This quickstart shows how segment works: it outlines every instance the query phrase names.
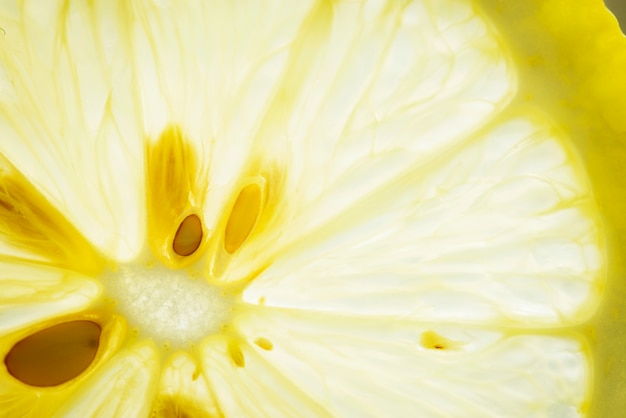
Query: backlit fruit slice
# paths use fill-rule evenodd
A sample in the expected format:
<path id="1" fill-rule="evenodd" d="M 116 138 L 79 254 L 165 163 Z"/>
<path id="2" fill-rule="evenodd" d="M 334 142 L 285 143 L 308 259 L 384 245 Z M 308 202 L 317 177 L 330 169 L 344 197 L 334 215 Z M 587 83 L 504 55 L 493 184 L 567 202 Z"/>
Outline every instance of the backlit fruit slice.
<path id="1" fill-rule="evenodd" d="M 420 416 L 491 416 L 496 411 L 514 411 L 514 415 L 535 417 L 540 410 L 548 416 L 576 416 L 578 400 L 585 396 L 589 374 L 583 346 L 575 335 L 559 334 L 538 336 L 524 333 L 513 335 L 467 327 L 440 326 L 440 333 L 462 342 L 462 346 L 434 352 L 420 343 L 422 334 L 432 331 L 419 324 L 396 323 L 391 328 L 387 320 L 370 319 L 358 321 L 298 313 L 267 312 L 246 317 L 241 325 L 247 335 L 263 335 L 275 344 L 270 352 L 256 347 L 254 355 L 247 353 L 247 357 L 261 356 L 276 368 L 284 383 L 268 383 L 264 391 L 267 396 L 279 386 L 283 392 L 300 390 L 312 401 L 325 407 L 331 416 L 411 416 L 418 410 Z M 251 398 L 262 389 L 243 393 Z M 245 369 L 246 375 L 252 377 L 255 370 Z M 254 401 L 242 399 L 241 403 L 255 405 Z M 495 389 L 499 396 L 492 396 Z M 238 415 L 245 416 L 245 409 Z"/>
<path id="2" fill-rule="evenodd" d="M 123 1 L 26 0 L 0 3 L 0 201 L 0 256 L 6 269 L 0 272 L 0 348 L 5 358 L 0 374 L 0 409 L 16 416 L 151 417 L 174 415 L 239 417 L 486 416 L 606 417 L 626 408 L 623 338 L 626 264 L 621 246 L 626 225 L 625 137 L 626 41 L 599 0 L 529 0 L 524 2 L 484 0 L 280 0 L 127 2 Z M 80 373 L 52 389 L 33 380 L 22 344 L 37 352 L 42 331 L 76 326 L 91 309 L 116 318 L 115 333 L 103 325 L 96 358 Z"/>
<path id="3" fill-rule="evenodd" d="M 84 237 L 49 201 L 43 194 L 32 185 L 30 181 L 0 154 L 0 183 L 2 187 L 0 191 L 0 236 L 2 240 L 30 255 L 29 259 L 41 259 L 52 263 L 59 267 L 86 274 L 98 274 L 103 268 L 102 259 Z"/>

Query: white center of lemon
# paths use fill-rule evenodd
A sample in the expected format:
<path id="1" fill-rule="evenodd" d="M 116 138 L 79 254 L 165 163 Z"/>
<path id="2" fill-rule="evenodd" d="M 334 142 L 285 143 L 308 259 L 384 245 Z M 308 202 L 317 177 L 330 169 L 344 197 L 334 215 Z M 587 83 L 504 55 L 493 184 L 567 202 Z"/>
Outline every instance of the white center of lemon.
<path id="1" fill-rule="evenodd" d="M 138 330 L 141 336 L 150 338 L 173 347 L 186 345 L 200 341 L 203 337 L 218 332 L 227 319 L 231 303 L 222 288 L 212 286 L 204 280 L 191 278 L 186 270 L 173 270 L 160 266 L 148 267 L 132 264 L 119 266 L 116 272 L 107 271 L 102 277 L 102 281 L 109 296 L 117 302 L 117 311 L 129 321 L 131 328 Z"/>

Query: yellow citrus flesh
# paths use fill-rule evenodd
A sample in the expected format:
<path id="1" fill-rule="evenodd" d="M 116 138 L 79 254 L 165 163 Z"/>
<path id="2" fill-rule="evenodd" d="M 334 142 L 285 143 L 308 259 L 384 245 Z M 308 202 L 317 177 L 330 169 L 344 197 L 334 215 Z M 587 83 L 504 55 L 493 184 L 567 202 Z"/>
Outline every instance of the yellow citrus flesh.
<path id="1" fill-rule="evenodd" d="M 626 183 L 621 173 L 626 161 L 626 83 L 626 41 L 600 0 L 531 0 L 522 2 L 483 0 L 348 1 L 148 2 L 58 0 L 0 5 L 0 356 L 0 409 L 10 416 L 161 417 L 547 416 L 618 416 L 626 407 L 624 372 L 624 262 L 622 254 Z"/>
<path id="2" fill-rule="evenodd" d="M 622 68 L 626 65 L 626 41 L 613 17 L 608 15 L 601 2 L 585 1 L 574 5 L 565 1 L 543 2 L 533 1 L 529 10 L 512 5 L 508 7 L 486 7 L 489 16 L 508 40 L 515 57 L 521 77 L 525 80 L 526 98 L 551 111 L 560 125 L 567 130 L 572 142 L 578 151 L 588 176 L 600 214 L 605 237 L 602 245 L 605 250 L 607 262 L 604 273 L 608 280 L 603 290 L 603 299 L 593 318 L 579 328 L 591 347 L 590 358 L 593 365 L 592 395 L 588 411 L 590 417 L 618 417 L 626 404 L 626 396 L 621 389 L 624 379 L 622 369 L 617 365 L 624 362 L 622 331 L 624 325 L 623 298 L 626 294 L 623 255 L 623 238 L 620 232 L 626 227 L 623 215 L 626 203 L 623 197 L 626 187 L 621 173 L 626 162 L 623 143 L 626 139 L 626 122 L 620 111 L 625 105 L 626 90 Z M 585 52 L 581 54 L 571 54 L 576 50 Z"/>

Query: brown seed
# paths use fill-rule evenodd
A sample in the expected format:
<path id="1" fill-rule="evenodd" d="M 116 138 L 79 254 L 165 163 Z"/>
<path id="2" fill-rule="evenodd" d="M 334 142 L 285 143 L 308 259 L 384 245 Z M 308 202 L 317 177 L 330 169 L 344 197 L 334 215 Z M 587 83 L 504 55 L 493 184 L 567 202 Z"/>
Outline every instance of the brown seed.
<path id="1" fill-rule="evenodd" d="M 44 329 L 21 340 L 14 345 L 5 358 L 5 364 L 10 374 L 18 380 L 25 384 L 40 387 L 56 386 L 67 382 L 77 377 L 88 368 L 94 359 L 99 346 L 101 331 L 100 325 L 94 322 L 85 320 L 80 320 L 60 324 Z"/>
<path id="2" fill-rule="evenodd" d="M 188 215 L 181 223 L 175 235 L 173 242 L 173 249 L 175 253 L 181 256 L 188 256 L 192 254 L 197 250 L 201 243 L 203 235 L 202 224 L 200 218 L 196 215 Z"/>

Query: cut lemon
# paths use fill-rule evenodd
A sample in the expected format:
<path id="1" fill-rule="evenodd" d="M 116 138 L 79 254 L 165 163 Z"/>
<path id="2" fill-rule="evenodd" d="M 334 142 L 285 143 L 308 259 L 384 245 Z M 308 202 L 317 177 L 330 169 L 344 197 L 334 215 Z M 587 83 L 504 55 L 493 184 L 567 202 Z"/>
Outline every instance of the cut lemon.
<path id="1" fill-rule="evenodd" d="M 626 40 L 600 0 L 481 0 L 124 1 L 23 0 L 0 3 L 0 410 L 5 417 L 613 417 L 626 409 L 624 331 L 625 264 L 621 248 L 624 238 L 626 139 Z"/>

